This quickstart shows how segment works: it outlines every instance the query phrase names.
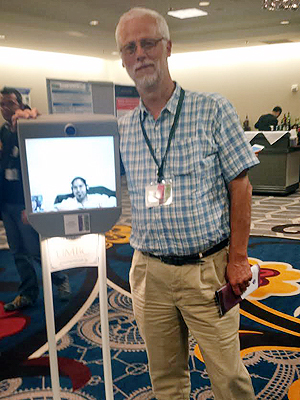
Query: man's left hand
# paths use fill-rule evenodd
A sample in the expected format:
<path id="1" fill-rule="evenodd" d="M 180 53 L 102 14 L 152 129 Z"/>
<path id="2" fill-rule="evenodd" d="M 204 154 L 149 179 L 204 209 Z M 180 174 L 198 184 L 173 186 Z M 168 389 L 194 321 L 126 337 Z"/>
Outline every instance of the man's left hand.
<path id="1" fill-rule="evenodd" d="M 248 259 L 242 261 L 234 262 L 230 262 L 227 264 L 226 277 L 230 284 L 233 290 L 236 295 L 241 295 L 247 288 L 252 277 L 252 274 L 248 260 Z"/>
<path id="2" fill-rule="evenodd" d="M 39 111 L 35 108 L 31 109 L 27 109 L 23 110 L 22 109 L 18 109 L 12 117 L 11 123 L 12 125 L 12 131 L 16 131 L 17 125 L 17 120 L 21 118 L 22 119 L 36 119 L 38 115 L 40 115 Z"/>

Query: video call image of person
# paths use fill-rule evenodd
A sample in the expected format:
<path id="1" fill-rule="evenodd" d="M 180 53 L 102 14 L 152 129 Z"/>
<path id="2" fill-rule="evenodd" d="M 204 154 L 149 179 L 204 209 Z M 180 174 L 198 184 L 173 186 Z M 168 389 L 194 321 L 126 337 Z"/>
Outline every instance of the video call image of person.
<path id="1" fill-rule="evenodd" d="M 85 179 L 81 177 L 75 177 L 71 183 L 71 189 L 72 193 L 68 195 L 60 202 L 54 204 L 55 209 L 60 211 L 65 210 L 69 210 L 91 208 L 116 207 L 116 198 L 114 195 L 110 196 L 106 194 L 95 193 L 91 194 L 89 192 L 89 188 Z"/>

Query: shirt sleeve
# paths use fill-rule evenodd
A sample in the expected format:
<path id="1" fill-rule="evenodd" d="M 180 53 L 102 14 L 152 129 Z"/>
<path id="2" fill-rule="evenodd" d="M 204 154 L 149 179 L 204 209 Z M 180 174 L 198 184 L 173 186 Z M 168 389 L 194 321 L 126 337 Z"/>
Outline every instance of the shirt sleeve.
<path id="1" fill-rule="evenodd" d="M 74 206 L 73 202 L 71 198 L 70 198 L 62 200 L 60 203 L 58 203 L 54 204 L 54 209 L 59 211 L 72 210 L 72 209 Z"/>
<path id="2" fill-rule="evenodd" d="M 100 207 L 105 207 L 103 208 L 110 207 L 115 207 L 116 205 L 116 197 L 114 196 L 108 196 L 104 194 L 95 194 L 95 201 L 97 198 L 97 202 Z"/>
<path id="3" fill-rule="evenodd" d="M 237 177 L 241 172 L 259 164 L 259 161 L 252 149 L 241 126 L 238 116 L 234 108 L 228 100 L 221 96 L 216 103 L 216 118 L 215 139 L 218 146 L 218 154 L 224 179 L 228 183 Z"/>
<path id="4" fill-rule="evenodd" d="M 259 129 L 260 117 L 259 120 L 255 123 L 254 127 L 257 129 Z"/>

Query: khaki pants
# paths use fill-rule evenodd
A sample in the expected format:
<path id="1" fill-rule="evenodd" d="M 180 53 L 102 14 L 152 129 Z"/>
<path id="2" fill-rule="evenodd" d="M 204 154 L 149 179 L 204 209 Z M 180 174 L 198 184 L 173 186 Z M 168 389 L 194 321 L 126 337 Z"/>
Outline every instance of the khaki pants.
<path id="1" fill-rule="evenodd" d="M 250 377 L 240 358 L 240 349 L 238 333 L 239 325 L 239 306 L 235 307 L 220 319 L 214 300 L 215 290 L 221 287 L 225 282 L 224 278 L 227 261 L 227 248 L 224 249 L 206 258 L 199 264 L 177 266 L 164 264 L 158 259 L 145 256 L 140 251 L 135 251 L 132 262 L 130 277 L 134 313 L 141 333 L 146 344 L 151 380 L 155 395 L 158 400 L 188 400 L 190 396 L 190 379 L 188 365 L 189 352 L 188 339 L 188 329 L 198 343 L 203 356 L 214 394 L 216 400 L 251 400 L 255 399 Z"/>

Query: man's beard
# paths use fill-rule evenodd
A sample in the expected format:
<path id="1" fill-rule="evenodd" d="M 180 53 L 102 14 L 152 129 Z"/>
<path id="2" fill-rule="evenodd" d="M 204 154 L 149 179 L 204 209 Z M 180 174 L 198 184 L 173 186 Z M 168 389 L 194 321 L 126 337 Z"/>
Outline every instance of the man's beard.
<path id="1" fill-rule="evenodd" d="M 147 89 L 151 88 L 157 84 L 159 80 L 159 76 L 158 71 L 156 71 L 152 74 L 145 74 L 144 76 L 140 77 L 135 77 L 135 79 L 134 80 L 137 87 L 143 89 Z"/>
<path id="2" fill-rule="evenodd" d="M 81 202 L 85 199 L 86 195 L 87 194 L 83 195 L 85 194 L 77 194 L 77 196 L 75 196 L 77 200 L 77 201 Z"/>
<path id="3" fill-rule="evenodd" d="M 142 76 L 134 76 L 134 74 L 129 74 L 135 83 L 137 87 L 138 88 L 146 90 L 146 89 L 150 89 L 154 87 L 158 84 L 161 79 L 161 74 L 162 70 L 161 66 L 160 61 L 158 61 L 155 66 L 153 73 L 149 74 L 147 74 L 147 73 Z"/>

